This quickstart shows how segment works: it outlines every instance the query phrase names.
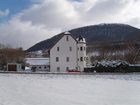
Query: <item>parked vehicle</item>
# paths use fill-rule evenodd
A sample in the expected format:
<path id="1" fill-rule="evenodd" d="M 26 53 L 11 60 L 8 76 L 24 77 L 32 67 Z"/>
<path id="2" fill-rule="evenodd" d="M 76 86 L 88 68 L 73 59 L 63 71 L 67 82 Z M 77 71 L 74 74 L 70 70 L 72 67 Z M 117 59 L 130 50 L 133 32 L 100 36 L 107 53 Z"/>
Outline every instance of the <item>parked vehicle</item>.
<path id="1" fill-rule="evenodd" d="M 81 71 L 75 69 L 66 70 L 70 73 L 80 73 Z"/>

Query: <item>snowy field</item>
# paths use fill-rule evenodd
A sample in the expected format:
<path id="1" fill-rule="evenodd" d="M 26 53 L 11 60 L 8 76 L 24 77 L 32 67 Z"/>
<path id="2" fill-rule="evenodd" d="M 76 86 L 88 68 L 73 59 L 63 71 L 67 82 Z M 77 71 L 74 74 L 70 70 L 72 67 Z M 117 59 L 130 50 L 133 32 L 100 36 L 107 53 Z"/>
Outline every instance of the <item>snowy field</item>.
<path id="1" fill-rule="evenodd" d="M 62 75 L 42 74 L 0 74 L 0 105 L 140 105 L 140 74 L 134 75 L 136 74 L 122 75 Z"/>

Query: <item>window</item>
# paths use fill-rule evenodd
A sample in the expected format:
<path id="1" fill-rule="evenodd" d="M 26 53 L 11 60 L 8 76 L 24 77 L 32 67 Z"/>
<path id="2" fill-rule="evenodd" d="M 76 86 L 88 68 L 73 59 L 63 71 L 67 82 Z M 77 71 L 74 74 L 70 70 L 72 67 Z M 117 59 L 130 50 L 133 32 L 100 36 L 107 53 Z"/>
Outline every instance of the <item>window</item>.
<path id="1" fill-rule="evenodd" d="M 57 47 L 57 51 L 59 51 L 59 47 Z"/>
<path id="2" fill-rule="evenodd" d="M 80 57 L 80 61 L 83 61 L 83 57 Z"/>
<path id="3" fill-rule="evenodd" d="M 69 41 L 69 36 L 66 36 L 66 41 Z"/>
<path id="4" fill-rule="evenodd" d="M 39 66 L 39 69 L 41 69 L 41 66 Z"/>
<path id="5" fill-rule="evenodd" d="M 59 62 L 59 57 L 56 57 L 56 62 Z"/>
<path id="6" fill-rule="evenodd" d="M 86 50 L 86 47 L 84 47 L 84 50 Z"/>
<path id="7" fill-rule="evenodd" d="M 84 61 L 86 61 L 86 57 L 84 57 Z"/>
<path id="8" fill-rule="evenodd" d="M 83 51 L 83 47 L 80 47 L 80 50 Z"/>
<path id="9" fill-rule="evenodd" d="M 68 58 L 67 56 L 66 61 L 69 62 L 69 57 Z"/>
<path id="10" fill-rule="evenodd" d="M 48 68 L 46 67 L 45 65 L 44 69 Z"/>
<path id="11" fill-rule="evenodd" d="M 67 72 L 69 69 L 69 67 L 66 67 Z"/>
<path id="12" fill-rule="evenodd" d="M 79 57 L 78 60 L 79 62 Z"/>
<path id="13" fill-rule="evenodd" d="M 60 67 L 57 67 L 57 72 L 60 72 Z"/>
<path id="14" fill-rule="evenodd" d="M 69 50 L 72 51 L 72 47 L 69 47 Z"/>

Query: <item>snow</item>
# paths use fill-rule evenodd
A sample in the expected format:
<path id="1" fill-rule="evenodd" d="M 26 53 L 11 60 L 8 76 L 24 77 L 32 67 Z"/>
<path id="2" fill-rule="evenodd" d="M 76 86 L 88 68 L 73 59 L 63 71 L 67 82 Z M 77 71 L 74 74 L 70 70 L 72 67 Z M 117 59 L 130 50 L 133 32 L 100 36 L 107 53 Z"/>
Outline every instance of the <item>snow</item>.
<path id="1" fill-rule="evenodd" d="M 100 66 L 107 67 L 117 67 L 121 65 L 125 65 L 129 66 L 130 64 L 125 61 L 118 60 L 114 61 L 102 60 L 104 61 L 98 62 L 96 63 L 98 64 L 94 64 L 98 67 Z"/>
<path id="2" fill-rule="evenodd" d="M 68 35 L 72 33 L 69 32 L 68 31 L 64 32 L 64 34 Z"/>
<path id="3" fill-rule="evenodd" d="M 119 75 L 110 75 L 112 74 L 106 75 L 66 75 L 40 74 L 0 74 L 0 105 L 140 105 L 140 76 L 139 74 Z"/>

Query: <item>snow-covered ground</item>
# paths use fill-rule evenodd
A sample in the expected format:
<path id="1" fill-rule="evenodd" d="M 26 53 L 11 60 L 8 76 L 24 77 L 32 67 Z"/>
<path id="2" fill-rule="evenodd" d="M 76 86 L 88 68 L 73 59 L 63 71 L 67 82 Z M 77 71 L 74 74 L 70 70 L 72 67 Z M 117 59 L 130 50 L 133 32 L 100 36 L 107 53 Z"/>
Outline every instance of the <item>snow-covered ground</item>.
<path id="1" fill-rule="evenodd" d="M 63 75 L 41 74 L 0 74 L 0 105 L 140 105 L 140 75 L 136 74 L 126 75 Z"/>

